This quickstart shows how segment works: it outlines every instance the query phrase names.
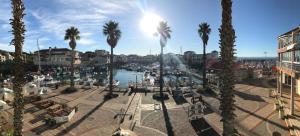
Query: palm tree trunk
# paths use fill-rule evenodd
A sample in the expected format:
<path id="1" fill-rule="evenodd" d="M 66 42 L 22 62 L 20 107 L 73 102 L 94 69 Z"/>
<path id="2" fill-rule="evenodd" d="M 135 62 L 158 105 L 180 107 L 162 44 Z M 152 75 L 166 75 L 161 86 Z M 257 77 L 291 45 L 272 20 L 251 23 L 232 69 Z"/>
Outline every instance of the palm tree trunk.
<path id="1" fill-rule="evenodd" d="M 113 47 L 111 47 L 110 62 L 110 71 L 109 84 L 109 88 L 110 92 L 109 92 L 111 96 L 113 89 Z"/>
<path id="2" fill-rule="evenodd" d="M 221 1 L 222 9 L 222 22 L 220 30 L 219 28 L 220 34 L 220 45 L 221 53 L 220 51 L 221 58 L 222 70 L 220 76 L 220 96 L 221 98 L 220 107 L 223 125 L 223 135 L 226 136 L 232 136 L 237 134 L 234 121 L 235 120 L 234 107 L 234 73 L 234 48 L 235 36 L 235 32 L 232 25 L 232 19 L 231 15 L 232 11 L 231 9 L 232 5 L 232 1 L 230 0 L 223 0 Z"/>
<path id="3" fill-rule="evenodd" d="M 163 46 L 161 46 L 160 62 L 160 96 L 162 96 L 163 88 Z"/>
<path id="4" fill-rule="evenodd" d="M 203 44 L 203 72 L 202 70 L 203 74 L 203 88 L 206 89 L 207 82 L 206 81 L 206 46 L 207 45 Z"/>
<path id="5" fill-rule="evenodd" d="M 20 136 L 22 135 L 23 121 L 22 123 L 23 118 L 23 115 L 24 103 L 22 91 L 23 91 L 22 87 L 24 75 L 22 61 L 21 55 L 22 49 L 23 48 L 19 46 L 15 46 L 15 66 L 14 73 L 15 79 L 13 87 L 14 93 L 14 131 L 14 135 L 16 136 Z"/>
<path id="6" fill-rule="evenodd" d="M 74 62 L 75 52 L 73 47 L 72 49 L 72 53 L 71 51 L 72 56 L 71 59 L 72 57 L 71 62 L 71 77 L 70 78 L 71 82 L 71 86 L 73 89 L 74 85 Z"/>
<path id="7" fill-rule="evenodd" d="M 12 14 L 13 12 L 13 19 L 12 19 L 10 24 L 11 24 L 13 29 L 12 32 L 14 36 L 14 38 L 12 41 L 15 47 L 15 54 L 14 63 L 15 61 L 14 68 L 14 75 L 15 77 L 13 82 L 14 100 L 13 104 L 14 110 L 14 116 L 13 120 L 14 126 L 14 131 L 13 135 L 16 136 L 22 136 L 22 132 L 23 124 L 22 119 L 23 121 L 23 113 L 24 105 L 23 101 L 22 87 L 24 83 L 24 72 L 23 65 L 22 52 L 22 48 L 24 40 L 25 26 L 23 21 L 24 13 L 25 8 L 23 3 L 22 0 L 12 0 L 11 3 L 13 9 Z"/>

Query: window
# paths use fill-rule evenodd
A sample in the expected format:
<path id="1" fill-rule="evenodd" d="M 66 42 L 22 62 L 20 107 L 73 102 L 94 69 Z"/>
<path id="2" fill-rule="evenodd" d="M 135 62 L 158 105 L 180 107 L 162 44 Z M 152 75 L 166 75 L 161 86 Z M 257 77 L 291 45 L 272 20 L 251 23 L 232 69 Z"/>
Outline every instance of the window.
<path id="1" fill-rule="evenodd" d="M 294 61 L 296 62 L 300 62 L 300 50 L 296 50 L 295 53 L 295 57 Z"/>
<path id="2" fill-rule="evenodd" d="M 285 52 L 283 53 L 282 54 L 282 61 L 291 61 L 291 54 L 293 53 L 289 52 Z"/>
<path id="3" fill-rule="evenodd" d="M 66 58 L 66 61 L 71 61 L 71 58 Z"/>
<path id="4" fill-rule="evenodd" d="M 296 43 L 300 43 L 300 34 L 296 34 L 298 35 L 295 35 L 295 41 Z"/>

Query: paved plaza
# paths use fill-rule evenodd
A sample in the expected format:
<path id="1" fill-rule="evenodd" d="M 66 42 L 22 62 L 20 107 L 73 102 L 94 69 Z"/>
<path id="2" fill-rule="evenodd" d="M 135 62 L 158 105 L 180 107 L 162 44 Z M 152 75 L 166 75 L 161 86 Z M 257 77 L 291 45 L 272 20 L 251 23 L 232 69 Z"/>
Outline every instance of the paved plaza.
<path id="1" fill-rule="evenodd" d="M 194 126 L 190 124 L 188 110 L 191 105 L 191 97 L 185 97 L 184 101 L 179 103 L 169 93 L 170 99 L 163 101 L 157 101 L 152 98 L 153 92 L 143 92 L 137 93 L 129 92 L 125 89 L 115 89 L 113 94 L 118 94 L 118 97 L 111 99 L 103 99 L 108 92 L 102 87 L 98 88 L 94 87 L 91 89 L 81 89 L 72 93 L 61 93 L 67 87 L 61 87 L 42 98 L 49 99 L 58 103 L 64 103 L 71 107 L 78 106 L 78 111 L 73 118 L 69 122 L 58 125 L 54 127 L 50 127 L 45 124 L 41 115 L 46 112 L 46 109 L 36 109 L 34 104 L 30 103 L 25 105 L 24 120 L 24 127 L 23 131 L 26 136 L 38 135 L 47 136 L 59 136 L 63 135 L 68 136 L 89 136 L 93 135 L 102 136 L 110 136 L 120 127 L 125 130 L 131 130 L 134 135 L 143 136 L 165 136 L 169 135 L 180 136 L 193 136 L 197 135 Z M 274 98 L 269 96 L 269 88 L 246 84 L 235 84 L 236 95 L 235 100 L 236 127 L 241 134 L 252 136 L 271 136 L 274 132 L 278 132 L 282 135 L 290 135 L 284 120 L 280 119 L 278 113 L 274 108 Z M 216 97 L 206 93 L 202 94 L 205 105 L 209 110 L 205 111 L 203 117 L 210 126 L 209 129 L 213 129 L 220 134 L 222 133 L 222 125 L 219 108 L 219 101 Z M 7 109 L 5 115 L 13 115 L 13 109 Z M 77 88 L 81 88 L 79 85 Z M 297 102 L 296 106 L 299 106 Z"/>
<path id="2" fill-rule="evenodd" d="M 30 103 L 25 105 L 24 122 L 24 135 L 29 136 L 35 135 L 48 136 L 59 136 L 63 135 L 68 136 L 89 136 L 93 135 L 102 136 L 111 136 L 115 130 L 119 127 L 120 118 L 117 116 L 120 112 L 121 109 L 126 110 L 126 114 L 133 116 L 131 117 L 126 115 L 123 122 L 120 126 L 123 129 L 132 130 L 136 135 L 143 136 L 166 136 L 172 134 L 176 136 L 195 136 L 196 134 L 188 119 L 184 105 L 176 105 L 172 97 L 164 102 L 164 107 L 161 101 L 152 100 L 152 93 L 130 93 L 123 90 L 115 90 L 114 94 L 118 94 L 118 97 L 111 99 L 105 100 L 104 97 L 107 93 L 104 89 L 95 87 L 87 90 L 79 89 L 77 92 L 66 94 L 60 92 L 66 87 L 62 87 L 43 98 L 45 99 L 49 99 L 59 103 L 64 103 L 70 106 L 78 106 L 78 111 L 72 119 L 68 122 L 52 127 L 47 126 L 39 115 L 40 115 L 47 111 L 45 109 L 37 110 L 33 110 L 35 105 Z M 13 115 L 13 109 L 8 109 L 6 113 Z M 160 108 L 156 111 L 153 105 L 158 104 Z M 80 89 L 80 86 L 76 87 Z"/>
<path id="3" fill-rule="evenodd" d="M 275 132 L 279 132 L 283 136 L 289 135 L 289 132 L 283 119 L 279 119 L 278 112 L 274 108 L 274 98 L 269 96 L 269 89 L 267 88 L 244 84 L 236 84 L 235 87 L 236 93 L 235 97 L 236 103 L 235 101 L 236 127 L 242 135 L 257 136 L 271 136 Z M 222 133 L 222 126 L 221 122 L 213 123 L 220 119 L 219 103 L 218 99 L 207 94 L 203 94 L 203 99 L 210 108 L 214 111 L 213 115 L 208 114 L 203 117 L 218 131 Z"/>

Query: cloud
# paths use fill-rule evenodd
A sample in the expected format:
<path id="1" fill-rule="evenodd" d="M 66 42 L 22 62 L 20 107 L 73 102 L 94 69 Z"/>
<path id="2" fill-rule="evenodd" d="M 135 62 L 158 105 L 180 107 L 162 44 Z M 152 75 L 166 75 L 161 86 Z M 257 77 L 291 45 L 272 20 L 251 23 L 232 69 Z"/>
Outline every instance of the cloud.
<path id="1" fill-rule="evenodd" d="M 51 34 L 54 34 L 57 38 L 62 39 L 66 29 L 71 26 L 78 27 L 79 30 L 98 32 L 101 28 L 101 24 L 108 19 L 110 15 L 123 14 L 127 11 L 134 7 L 136 1 L 134 0 L 125 1 L 123 0 L 110 1 L 104 0 L 85 0 L 83 3 L 82 0 L 72 0 L 70 3 L 70 0 L 53 0 L 53 2 L 57 4 L 56 10 L 50 10 L 46 8 L 41 8 L 34 10 L 29 10 L 29 13 L 39 22 L 40 26 L 40 30 L 47 32 Z M 72 6 L 69 6 L 71 2 Z"/>
<path id="2" fill-rule="evenodd" d="M 80 36 L 90 36 L 94 34 L 90 32 L 83 32 L 85 33 L 80 33 Z"/>
<path id="3" fill-rule="evenodd" d="M 8 44 L 10 43 L 0 43 L 0 49 L 3 50 L 10 51 L 14 51 L 14 46 L 10 45 Z"/>
<path id="4" fill-rule="evenodd" d="M 136 4 L 137 0 L 85 0 L 84 2 L 81 0 L 47 0 L 47 5 L 45 2 L 25 0 L 26 11 L 26 15 L 24 19 L 26 26 L 25 41 L 24 46 L 24 50 L 36 50 L 36 39 L 39 39 L 40 47 L 47 47 L 55 45 L 60 46 L 60 41 L 64 46 L 64 40 L 65 30 L 71 26 L 74 26 L 78 28 L 80 32 L 81 40 L 78 41 L 78 44 L 86 46 L 93 48 L 97 47 L 97 42 L 94 37 L 100 35 L 103 23 L 113 16 L 123 15 L 132 9 L 136 8 Z M 11 18 L 11 13 L 10 0 L 0 0 L 0 26 L 1 30 L 0 35 L 1 44 L 0 49 L 7 49 L 11 50 L 14 47 L 8 47 L 5 43 L 9 43 L 12 37 L 11 32 L 10 34 L 11 27 L 9 23 L 9 19 Z M 35 7 L 38 5 L 38 8 Z"/>
<path id="5" fill-rule="evenodd" d="M 93 40 L 88 38 L 82 38 L 76 42 L 81 45 L 86 45 L 84 46 L 88 45 L 92 45 L 96 44 L 96 41 Z"/>

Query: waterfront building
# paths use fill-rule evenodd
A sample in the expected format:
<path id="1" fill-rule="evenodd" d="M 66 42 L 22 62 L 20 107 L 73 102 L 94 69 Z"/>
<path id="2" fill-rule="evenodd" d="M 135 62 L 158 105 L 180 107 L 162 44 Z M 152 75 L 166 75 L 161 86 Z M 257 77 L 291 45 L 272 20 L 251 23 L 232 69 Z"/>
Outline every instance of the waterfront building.
<path id="1" fill-rule="evenodd" d="M 141 61 L 147 64 L 153 63 L 159 61 L 159 57 L 156 55 L 147 55 L 145 57 L 144 55 L 141 59 L 143 60 Z"/>
<path id="2" fill-rule="evenodd" d="M 132 54 L 127 56 L 128 62 L 129 63 L 138 63 L 139 61 L 139 56 L 137 55 Z"/>
<path id="3" fill-rule="evenodd" d="M 299 95 L 300 93 L 300 75 L 299 77 L 300 71 L 300 26 L 298 26 L 298 27 L 283 34 L 278 37 L 278 47 L 277 54 L 278 52 L 277 65 L 277 89 L 281 96 L 283 91 L 287 91 L 286 92 L 290 93 L 290 108 L 291 114 L 295 113 L 294 112 L 294 101 L 295 93 Z"/>
<path id="4" fill-rule="evenodd" d="M 122 54 L 120 55 L 115 55 L 114 58 L 114 63 L 123 64 L 127 63 L 128 60 L 126 55 Z"/>
<path id="5" fill-rule="evenodd" d="M 203 63 L 203 54 L 197 54 L 193 51 L 186 51 L 185 53 L 184 51 L 183 59 L 184 59 L 186 64 L 193 65 L 199 65 Z M 207 64 L 213 62 L 214 64 L 217 61 L 218 57 L 218 53 L 217 51 L 213 51 L 211 52 L 206 54 L 207 63 L 205 64 L 211 65 L 209 64 Z"/>
<path id="6" fill-rule="evenodd" d="M 11 52 L 6 51 L 4 50 L 0 50 L 0 62 L 3 62 L 9 60 L 13 60 L 14 58 Z"/>
<path id="7" fill-rule="evenodd" d="M 98 66 L 107 64 L 109 59 L 109 55 L 110 53 L 108 51 L 104 50 L 95 50 L 95 55 L 92 61 L 94 65 L 97 65 Z"/>
<path id="8" fill-rule="evenodd" d="M 70 49 L 64 48 L 56 48 L 56 47 L 54 48 L 44 49 L 34 52 L 34 56 L 33 61 L 35 65 L 50 66 L 70 66 L 71 64 L 72 56 L 72 52 Z M 74 58 L 74 64 L 75 66 L 81 64 L 80 56 L 78 51 L 75 51 Z M 37 54 L 40 54 L 40 58 L 39 60 L 39 55 Z"/>
<path id="9" fill-rule="evenodd" d="M 219 72 L 222 72 L 222 67 L 223 67 L 220 61 L 218 61 L 214 63 L 208 67 L 207 66 L 208 73 L 207 77 L 209 81 L 214 82 L 218 82 L 218 80 L 216 80 L 221 73 Z M 241 68 L 241 65 L 238 63 L 234 63 L 234 67 L 233 65 L 235 79 L 237 82 L 241 82 L 242 81 L 249 78 L 250 77 L 249 70 L 250 69 Z"/>
<path id="10" fill-rule="evenodd" d="M 87 66 L 94 65 L 93 62 L 93 60 L 95 56 L 95 52 L 89 51 L 88 51 L 84 53 L 80 53 L 81 63 L 82 66 Z"/>
<path id="11" fill-rule="evenodd" d="M 14 57 L 11 53 L 7 52 L 5 53 L 6 59 L 7 60 L 13 60 L 14 58 Z"/>
<path id="12" fill-rule="evenodd" d="M 104 50 L 95 50 L 95 56 L 108 56 L 110 53 L 108 51 Z"/>
<path id="13" fill-rule="evenodd" d="M 0 62 L 2 62 L 6 61 L 6 59 L 5 55 L 1 54 L 0 55 Z"/>
<path id="14" fill-rule="evenodd" d="M 183 56 L 184 60 L 188 63 L 190 61 L 191 61 L 192 56 L 196 54 L 194 51 L 187 51 L 186 52 L 185 51 Z"/>

